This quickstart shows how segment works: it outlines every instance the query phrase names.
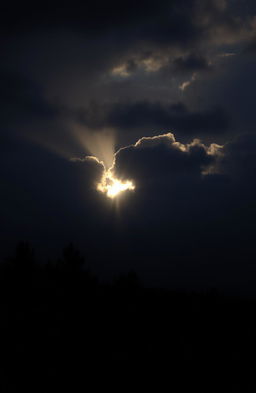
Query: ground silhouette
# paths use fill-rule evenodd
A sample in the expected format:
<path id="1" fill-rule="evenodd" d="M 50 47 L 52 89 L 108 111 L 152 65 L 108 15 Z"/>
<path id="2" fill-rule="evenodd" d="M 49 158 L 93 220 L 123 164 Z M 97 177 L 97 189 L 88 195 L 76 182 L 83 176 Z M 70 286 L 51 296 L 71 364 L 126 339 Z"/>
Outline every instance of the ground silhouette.
<path id="1" fill-rule="evenodd" d="M 2 392 L 100 392 L 108 390 L 114 392 L 255 392 L 255 301 L 220 295 L 215 291 L 200 293 L 189 293 L 143 287 L 135 272 L 128 272 L 114 278 L 112 283 L 101 283 L 86 266 L 86 261 L 72 244 L 66 247 L 58 260 L 39 264 L 31 247 L 26 243 L 19 243 L 14 256 L 2 262 L 0 274 L 0 307 L 1 311 L 0 358 L 0 388 Z"/>

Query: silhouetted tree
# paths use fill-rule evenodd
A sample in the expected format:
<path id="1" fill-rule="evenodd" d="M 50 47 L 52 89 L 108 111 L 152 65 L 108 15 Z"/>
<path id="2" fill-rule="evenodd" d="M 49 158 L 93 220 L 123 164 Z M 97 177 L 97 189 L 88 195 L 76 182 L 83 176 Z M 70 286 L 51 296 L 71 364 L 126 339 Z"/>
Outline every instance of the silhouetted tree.
<path id="1" fill-rule="evenodd" d="M 114 281 L 113 283 L 114 287 L 121 289 L 128 290 L 133 290 L 137 289 L 141 286 L 139 278 L 136 272 L 132 270 L 129 271 L 129 272 L 118 276 Z"/>
<path id="2" fill-rule="evenodd" d="M 62 257 L 59 262 L 59 265 L 61 269 L 67 272 L 79 272 L 84 264 L 84 257 L 80 255 L 80 252 L 76 249 L 72 243 L 71 242 L 68 246 L 63 249 Z"/>
<path id="3" fill-rule="evenodd" d="M 32 270 L 35 266 L 35 255 L 34 251 L 28 242 L 20 242 L 16 247 L 15 255 L 7 260 L 8 263 L 17 270 L 23 272 L 27 272 Z"/>
<path id="4" fill-rule="evenodd" d="M 17 246 L 15 254 L 9 261 L 11 268 L 3 268 L 0 272 L 0 348 L 0 392 L 8 392 L 57 392 L 101 392 L 109 389 L 113 392 L 141 393 L 172 392 L 254 392 L 256 363 L 254 354 L 256 337 L 254 320 L 256 301 L 252 301 L 227 298 L 217 293 L 185 293 L 153 288 L 149 289 L 142 286 L 135 271 L 120 275 L 110 284 L 96 283 L 93 276 L 84 269 L 84 259 L 71 243 L 65 248 L 58 265 L 51 261 L 37 268 L 33 249 L 24 241 Z"/>

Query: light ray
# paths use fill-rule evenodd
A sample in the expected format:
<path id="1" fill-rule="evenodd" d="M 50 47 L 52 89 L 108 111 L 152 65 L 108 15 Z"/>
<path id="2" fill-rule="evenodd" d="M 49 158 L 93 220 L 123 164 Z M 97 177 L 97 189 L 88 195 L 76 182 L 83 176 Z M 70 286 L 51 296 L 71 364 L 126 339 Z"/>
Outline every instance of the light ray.
<path id="1" fill-rule="evenodd" d="M 94 131 L 86 129 L 85 127 L 79 127 L 77 124 L 73 129 L 73 133 L 75 137 L 83 147 L 100 161 L 103 161 L 105 166 L 109 169 L 113 163 L 113 158 L 115 153 L 114 149 L 115 145 L 115 138 L 113 129 L 107 128 L 99 131 L 95 130 Z"/>

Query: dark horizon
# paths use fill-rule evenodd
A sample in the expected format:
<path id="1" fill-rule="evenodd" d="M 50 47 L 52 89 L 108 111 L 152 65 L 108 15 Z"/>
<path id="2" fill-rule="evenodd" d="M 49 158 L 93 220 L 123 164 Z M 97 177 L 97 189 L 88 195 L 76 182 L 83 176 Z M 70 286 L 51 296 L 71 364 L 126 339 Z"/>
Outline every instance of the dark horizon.
<path id="1" fill-rule="evenodd" d="M 65 248 L 58 260 L 52 260 L 43 266 L 37 263 L 34 252 L 28 244 L 20 243 L 12 257 L 0 265 L 0 299 L 2 323 L 0 329 L 1 344 L 0 369 L 0 386 L 2 392 L 75 392 L 101 392 L 106 389 L 116 392 L 172 392 L 176 393 L 191 392 L 255 392 L 255 324 L 256 300 L 224 295 L 213 290 L 201 292 L 185 291 L 176 291 L 160 288 L 146 288 L 134 271 L 130 271 L 117 276 L 108 283 L 101 282 L 88 268 L 86 260 L 71 244 Z"/>

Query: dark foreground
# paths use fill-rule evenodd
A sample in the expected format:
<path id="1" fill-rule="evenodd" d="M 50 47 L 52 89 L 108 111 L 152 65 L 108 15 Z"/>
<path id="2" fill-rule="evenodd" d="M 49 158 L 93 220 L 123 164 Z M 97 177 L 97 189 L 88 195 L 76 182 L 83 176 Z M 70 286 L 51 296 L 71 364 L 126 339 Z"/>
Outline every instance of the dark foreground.
<path id="1" fill-rule="evenodd" d="M 100 284 L 91 273 L 83 268 L 83 260 L 71 246 L 66 249 L 61 260 L 40 267 L 35 263 L 33 254 L 26 244 L 18 246 L 16 256 L 3 264 L 0 273 L 0 307 L 1 313 L 0 360 L 0 392 L 106 392 L 194 392 L 255 392 L 255 366 L 254 345 L 256 333 L 254 322 L 256 302 L 225 297 L 213 292 L 201 294 L 184 293 L 142 288 L 134 272 L 118 278 L 110 285 Z"/>

